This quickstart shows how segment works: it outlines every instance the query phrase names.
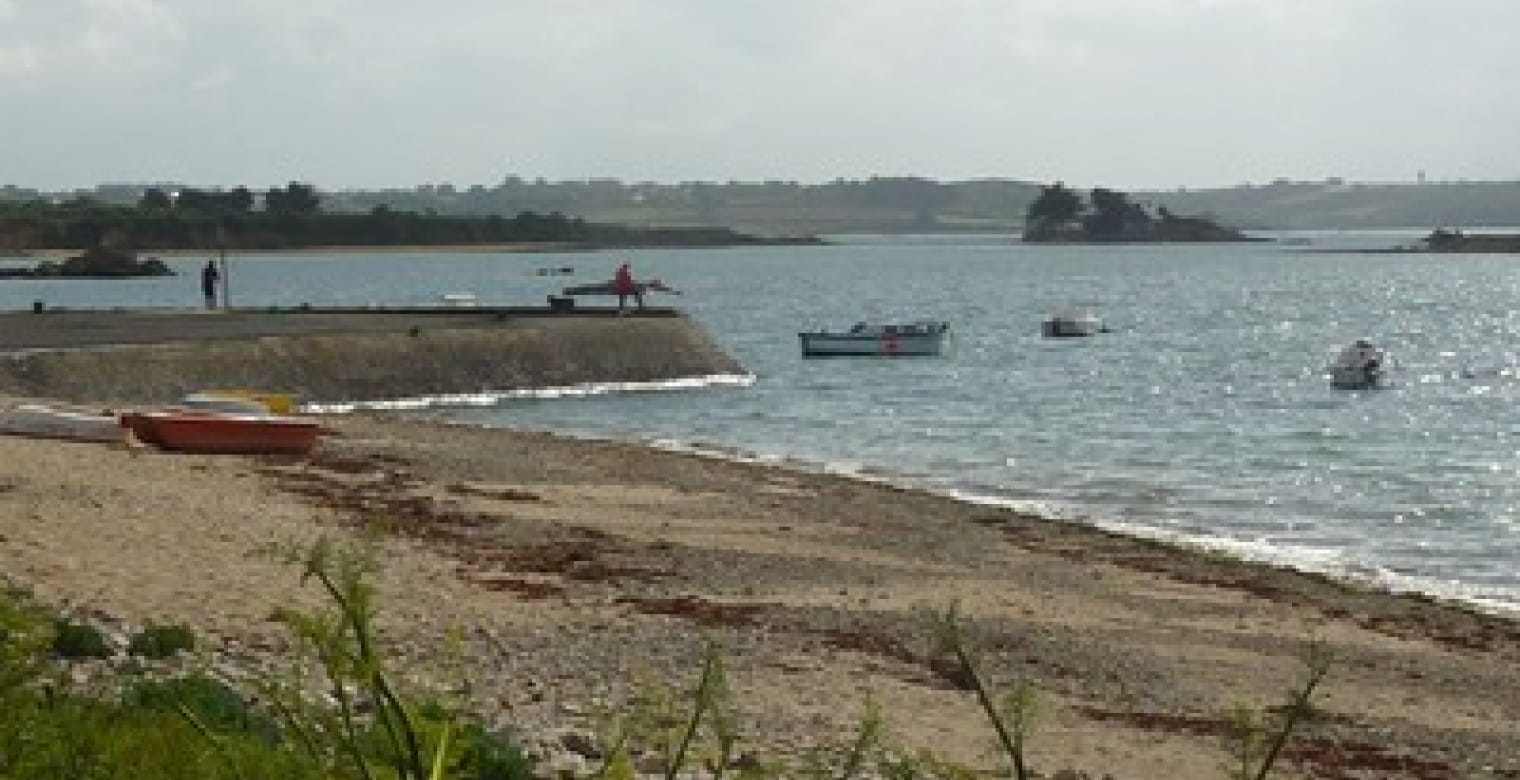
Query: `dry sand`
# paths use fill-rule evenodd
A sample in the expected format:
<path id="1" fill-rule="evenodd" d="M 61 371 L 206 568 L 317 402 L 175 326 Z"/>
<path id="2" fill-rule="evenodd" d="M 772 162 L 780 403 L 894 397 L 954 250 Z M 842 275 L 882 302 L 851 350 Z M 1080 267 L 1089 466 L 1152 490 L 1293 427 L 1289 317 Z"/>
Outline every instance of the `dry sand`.
<path id="1" fill-rule="evenodd" d="M 1515 623 L 1422 599 L 1375 593 L 1325 580 L 891 487 L 625 445 L 574 441 L 542 433 L 480 430 L 366 416 L 332 418 L 332 432 L 308 461 L 184 455 L 105 445 L 0 437 L 0 571 L 48 601 L 131 621 L 182 621 L 242 652 L 278 652 L 284 634 L 268 617 L 277 605 L 318 602 L 293 568 L 268 552 L 271 545 L 306 544 L 321 536 L 358 539 L 365 525 L 389 530 L 378 542 L 382 629 L 405 666 L 425 675 L 448 669 L 465 679 L 475 706 L 540 735 L 593 725 L 593 712 L 659 680 L 687 685 L 709 640 L 724 647 L 744 733 L 743 750 L 765 760 L 848 734 L 871 701 L 879 705 L 894 740 L 982 768 L 999 767 L 994 738 L 973 697 L 931 657 L 924 613 L 956 603 L 979 647 L 987 676 L 1001 687 L 1024 678 L 1039 692 L 1029 763 L 1047 775 L 1063 768 L 1122 778 L 1224 778 L 1224 733 L 1232 707 L 1276 705 L 1302 677 L 1301 653 L 1310 638 L 1324 642 L 1337 656 L 1312 719 L 1281 765 L 1284 776 L 1363 778 L 1520 777 L 1520 633 Z"/>

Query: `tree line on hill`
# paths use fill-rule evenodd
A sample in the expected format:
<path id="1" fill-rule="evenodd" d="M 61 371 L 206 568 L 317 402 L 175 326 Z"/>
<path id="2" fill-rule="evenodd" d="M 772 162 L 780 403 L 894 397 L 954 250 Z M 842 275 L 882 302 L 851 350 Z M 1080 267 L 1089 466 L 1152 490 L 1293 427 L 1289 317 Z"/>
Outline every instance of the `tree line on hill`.
<path id="1" fill-rule="evenodd" d="M 324 193 L 325 200 L 333 210 L 364 211 L 376 205 L 443 214 L 511 214 L 521 210 L 558 211 L 592 220 L 636 224 L 719 225 L 769 235 L 799 235 L 838 232 L 1021 231 L 1026 210 L 1041 194 L 1042 182 L 993 177 L 943 182 L 916 176 L 877 176 L 812 183 L 787 180 L 659 183 L 598 179 L 555 181 L 508 176 L 495 185 L 424 184 L 409 188 Z M 1356 183 L 1333 177 L 1314 181 L 1278 180 L 1268 183 L 1206 188 L 1128 189 L 1129 200 L 1151 209 L 1198 216 L 1245 230 L 1520 226 L 1520 181 Z"/>
<path id="2" fill-rule="evenodd" d="M 404 211 L 380 204 L 363 213 L 325 212 L 322 197 L 311 185 L 293 182 L 283 188 L 272 188 L 259 197 L 243 186 L 224 191 L 186 188 L 171 192 L 153 186 L 142 191 L 133 203 L 114 203 L 82 196 L 59 201 L 40 199 L 0 199 L 0 252 L 19 252 L 39 248 L 77 248 L 110 247 L 137 251 L 217 248 L 238 249 L 278 249 L 323 246 L 363 246 L 542 243 L 589 247 L 686 246 L 722 246 L 763 241 L 722 227 L 638 227 L 593 222 L 555 212 L 521 211 L 510 217 L 498 215 L 458 216 Z"/>
<path id="3" fill-rule="evenodd" d="M 1023 229 L 1025 211 L 1042 193 L 1041 183 L 998 178 L 943 182 L 915 176 L 878 176 L 813 183 L 780 180 L 659 183 L 596 179 L 554 181 L 507 176 L 495 184 L 461 186 L 445 183 L 375 190 L 294 191 L 287 187 L 258 194 L 241 189 L 207 191 L 169 185 L 111 184 L 82 192 L 53 194 L 0 185 L 0 207 L 25 201 L 67 202 L 84 197 L 101 204 L 138 205 L 150 190 L 179 191 L 173 202 L 188 210 L 202 197 L 236 213 L 264 213 L 287 206 L 299 213 L 302 195 L 319 196 L 323 214 L 410 213 L 428 217 L 507 217 L 525 213 L 631 226 L 716 227 L 769 236 L 794 236 L 852 232 L 981 231 L 1017 232 Z M 1129 200 L 1155 213 L 1200 215 L 1214 222 L 1251 230 L 1395 227 L 1475 227 L 1520 224 L 1520 182 L 1466 182 L 1362 184 L 1333 179 L 1312 182 L 1280 180 L 1267 184 L 1204 189 L 1130 190 Z M 162 199 L 142 205 L 163 209 Z M 281 198 L 294 195 L 295 202 L 281 205 Z"/>
<path id="4" fill-rule="evenodd" d="M 803 237 L 832 232 L 964 229 L 1007 230 L 1038 191 L 1038 185 L 994 179 L 951 185 L 917 177 L 874 177 L 864 180 L 840 180 L 816 185 L 782 181 L 672 184 L 625 183 L 612 179 L 552 182 L 508 176 L 496 186 L 432 184 L 403 189 L 321 191 L 320 210 L 325 214 L 415 213 L 422 216 L 483 218 L 522 214 L 565 215 L 591 223 L 624 225 L 636 229 L 719 228 L 771 237 Z M 82 201 L 165 212 L 167 199 L 179 210 L 197 209 L 241 214 L 265 212 L 254 205 L 259 197 L 245 188 L 206 191 L 171 185 L 110 184 L 63 195 L 0 185 L 0 211 L 9 203 Z"/>

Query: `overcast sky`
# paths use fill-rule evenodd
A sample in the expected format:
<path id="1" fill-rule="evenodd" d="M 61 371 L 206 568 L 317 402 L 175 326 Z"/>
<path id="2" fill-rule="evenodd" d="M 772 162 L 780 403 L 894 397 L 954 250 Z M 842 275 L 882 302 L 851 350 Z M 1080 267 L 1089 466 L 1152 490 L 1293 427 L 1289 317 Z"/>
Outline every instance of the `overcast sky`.
<path id="1" fill-rule="evenodd" d="M 441 183 L 493 185 L 509 174 L 554 179 L 601 177 L 652 181 L 788 179 L 805 182 L 912 174 L 943 180 L 995 177 L 1129 188 L 1228 185 L 1278 178 L 1387 181 L 1520 178 L 1520 0 L 0 0 L 0 183 L 51 189 L 115 182 L 172 181 L 204 186 L 267 186 L 297 180 L 328 189 Z"/>

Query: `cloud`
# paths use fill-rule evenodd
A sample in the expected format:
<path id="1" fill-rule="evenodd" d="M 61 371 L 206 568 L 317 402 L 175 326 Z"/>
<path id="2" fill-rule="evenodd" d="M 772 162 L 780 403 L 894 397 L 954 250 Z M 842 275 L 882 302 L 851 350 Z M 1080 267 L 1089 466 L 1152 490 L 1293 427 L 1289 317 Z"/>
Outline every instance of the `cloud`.
<path id="1" fill-rule="evenodd" d="M 0 17 L 7 21 L 0 29 L 0 63 L 9 63 L 9 67 L 0 66 L 0 85 L 35 91 L 91 90 L 106 85 L 120 86 L 173 63 L 175 50 L 186 34 L 175 13 L 160 0 L 68 0 L 23 6 L 9 1 L 0 6 Z"/>
<path id="2" fill-rule="evenodd" d="M 457 0 L 426 4 L 405 0 L 0 0 L 0 115 L 28 117 L 30 132 L 0 153 L 0 168 L 42 179 L 98 180 L 106 176 L 260 184 L 302 179 L 326 185 L 493 181 L 508 172 L 559 177 L 822 179 L 890 172 L 949 177 L 998 175 L 1126 185 L 1230 182 L 1249 178 L 1387 175 L 1411 166 L 1398 149 L 1439 149 L 1454 169 L 1509 158 L 1499 129 L 1516 124 L 1508 96 L 1517 58 L 1505 37 L 1520 9 L 1505 0 L 1114 0 Z M 116 128 L 118 141 L 106 147 L 84 135 L 89 128 Z M 1439 116 L 1467 123 L 1460 134 Z"/>
<path id="3" fill-rule="evenodd" d="M 40 69 L 42 59 L 35 49 L 28 47 L 14 47 L 12 48 L 0 48 L 0 84 L 10 81 L 24 78 Z"/>

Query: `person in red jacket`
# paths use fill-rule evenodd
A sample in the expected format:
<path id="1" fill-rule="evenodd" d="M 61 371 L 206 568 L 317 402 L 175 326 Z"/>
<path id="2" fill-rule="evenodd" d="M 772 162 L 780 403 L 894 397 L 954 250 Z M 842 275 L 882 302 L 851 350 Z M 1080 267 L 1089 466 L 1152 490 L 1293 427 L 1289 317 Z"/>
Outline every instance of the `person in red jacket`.
<path id="1" fill-rule="evenodd" d="M 644 309 L 644 304 L 640 288 L 633 278 L 629 264 L 625 262 L 617 268 L 614 277 L 614 290 L 618 296 L 620 313 L 624 312 L 627 298 L 631 296 L 634 300 L 638 309 Z"/>

